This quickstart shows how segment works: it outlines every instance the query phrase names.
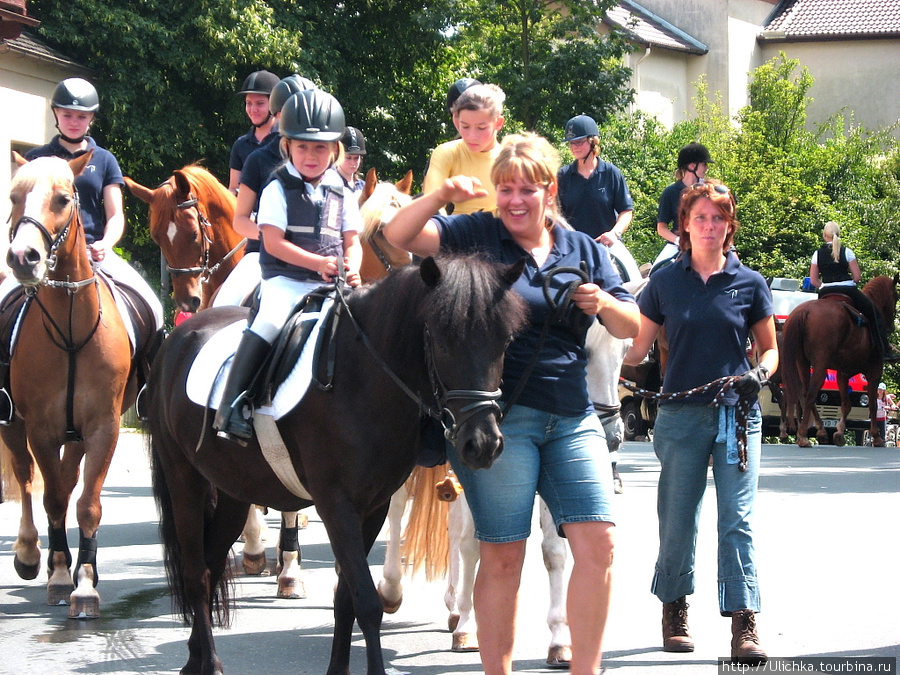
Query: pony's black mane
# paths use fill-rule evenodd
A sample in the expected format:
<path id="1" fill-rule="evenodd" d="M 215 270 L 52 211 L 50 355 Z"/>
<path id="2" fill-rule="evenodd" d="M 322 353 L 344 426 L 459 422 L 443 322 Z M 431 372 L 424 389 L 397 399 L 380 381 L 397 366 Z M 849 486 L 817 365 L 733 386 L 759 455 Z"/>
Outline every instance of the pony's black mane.
<path id="1" fill-rule="evenodd" d="M 518 333 L 526 324 L 528 312 L 524 302 L 517 294 L 508 292 L 509 288 L 501 276 L 504 266 L 490 262 L 478 254 L 442 254 L 434 258 L 441 272 L 441 281 L 432 289 L 421 280 L 419 265 L 409 265 L 397 270 L 361 293 L 370 292 L 375 286 L 383 284 L 391 288 L 392 307 L 383 306 L 381 310 L 388 315 L 396 314 L 393 320 L 409 322 L 412 316 L 416 316 L 433 330 L 455 344 L 464 343 L 472 332 L 485 332 L 504 337 Z M 425 293 L 429 293 L 428 302 L 423 302 Z"/>

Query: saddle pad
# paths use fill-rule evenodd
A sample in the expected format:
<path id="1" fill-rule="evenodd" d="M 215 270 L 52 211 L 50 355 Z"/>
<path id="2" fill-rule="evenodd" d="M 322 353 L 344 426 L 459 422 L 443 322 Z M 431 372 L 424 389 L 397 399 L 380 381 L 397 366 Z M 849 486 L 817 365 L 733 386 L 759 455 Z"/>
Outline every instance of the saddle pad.
<path id="1" fill-rule="evenodd" d="M 199 405 L 218 409 L 227 376 L 242 333 L 247 327 L 247 320 L 240 320 L 222 328 L 201 348 L 194 360 L 186 381 L 186 392 L 189 399 Z M 303 313 L 301 320 L 315 322 L 298 361 L 275 393 L 269 405 L 259 408 L 260 412 L 270 416 L 276 421 L 295 408 L 306 393 L 311 383 L 317 344 L 321 336 L 322 318 L 328 315 L 333 299 L 326 298 L 320 311 Z"/>

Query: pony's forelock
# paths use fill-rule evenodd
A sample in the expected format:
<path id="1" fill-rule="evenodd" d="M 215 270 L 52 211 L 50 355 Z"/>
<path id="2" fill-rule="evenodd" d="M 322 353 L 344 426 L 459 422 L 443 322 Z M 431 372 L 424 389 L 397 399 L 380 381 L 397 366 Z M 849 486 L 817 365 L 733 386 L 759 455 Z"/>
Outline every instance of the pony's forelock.
<path id="1" fill-rule="evenodd" d="M 391 202 L 396 200 L 401 207 L 410 202 L 413 198 L 398 190 L 393 183 L 383 181 L 378 183 L 372 193 L 360 208 L 360 213 L 363 223 L 363 230 L 360 234 L 360 241 L 365 244 L 386 224 L 390 221 L 397 209 L 392 206 Z"/>

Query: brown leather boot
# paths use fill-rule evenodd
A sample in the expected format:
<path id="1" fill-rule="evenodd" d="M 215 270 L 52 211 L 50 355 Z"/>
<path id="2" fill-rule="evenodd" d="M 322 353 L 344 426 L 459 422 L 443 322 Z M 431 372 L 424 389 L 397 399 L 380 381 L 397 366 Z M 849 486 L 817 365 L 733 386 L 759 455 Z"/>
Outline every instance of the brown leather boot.
<path id="1" fill-rule="evenodd" d="M 751 610 L 746 609 L 732 613 L 732 622 L 731 661 L 735 663 L 756 666 L 766 662 L 767 655 L 760 645 L 756 630 L 755 613 Z"/>
<path id="2" fill-rule="evenodd" d="M 673 602 L 663 604 L 662 630 L 664 643 L 663 652 L 677 652 L 681 653 L 694 651 L 694 644 L 688 632 L 687 617 L 688 604 L 683 596 Z"/>

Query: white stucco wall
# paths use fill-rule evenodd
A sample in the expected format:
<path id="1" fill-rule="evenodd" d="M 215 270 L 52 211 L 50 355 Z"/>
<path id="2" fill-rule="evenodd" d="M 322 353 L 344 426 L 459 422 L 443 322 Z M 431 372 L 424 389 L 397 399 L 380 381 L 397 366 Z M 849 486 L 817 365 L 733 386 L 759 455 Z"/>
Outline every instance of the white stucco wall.
<path id="1" fill-rule="evenodd" d="M 766 43 L 763 48 L 764 60 L 776 57 L 781 50 L 791 59 L 795 59 L 808 68 L 815 81 L 807 95 L 813 99 L 808 108 L 807 127 L 813 129 L 831 115 L 841 112 L 848 118 L 852 112 L 856 122 L 870 129 L 886 128 L 900 120 L 900 40 L 837 41 L 824 43 L 805 42 L 793 43 Z M 900 138 L 900 128 L 894 132 Z"/>

